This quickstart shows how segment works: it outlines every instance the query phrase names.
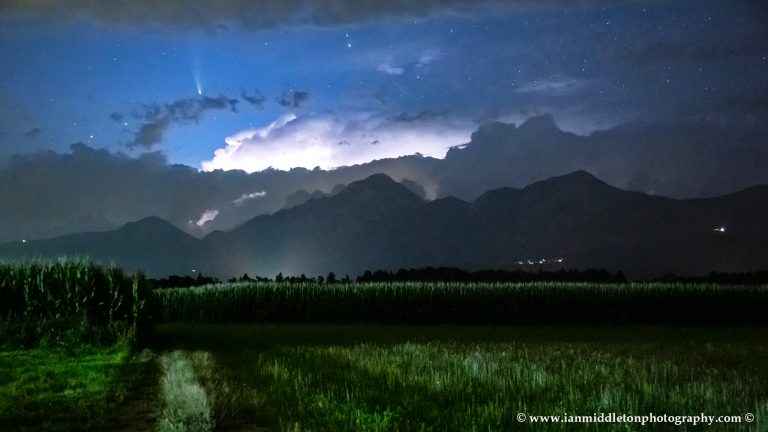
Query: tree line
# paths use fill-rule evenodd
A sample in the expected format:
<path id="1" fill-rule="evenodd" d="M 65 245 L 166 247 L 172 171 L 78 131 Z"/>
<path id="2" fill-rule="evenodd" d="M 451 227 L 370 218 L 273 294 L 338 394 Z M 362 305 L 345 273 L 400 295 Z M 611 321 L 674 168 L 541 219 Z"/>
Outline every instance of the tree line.
<path id="1" fill-rule="evenodd" d="M 383 270 L 368 270 L 352 279 L 348 274 L 341 278 L 333 272 L 317 276 L 297 275 L 286 275 L 279 273 L 273 278 L 256 275 L 251 276 L 246 273 L 239 277 L 232 277 L 226 282 L 266 282 L 289 283 L 344 284 L 355 282 L 514 282 L 584 282 L 607 283 L 625 283 L 627 279 L 622 271 L 612 272 L 605 269 L 562 269 L 555 271 L 546 271 L 541 268 L 537 271 L 513 270 L 487 270 L 471 271 L 450 267 L 425 267 L 423 268 L 400 269 L 395 271 Z M 219 279 L 199 274 L 195 277 L 174 275 L 161 279 L 151 279 L 150 283 L 156 288 L 191 287 L 222 283 Z"/>

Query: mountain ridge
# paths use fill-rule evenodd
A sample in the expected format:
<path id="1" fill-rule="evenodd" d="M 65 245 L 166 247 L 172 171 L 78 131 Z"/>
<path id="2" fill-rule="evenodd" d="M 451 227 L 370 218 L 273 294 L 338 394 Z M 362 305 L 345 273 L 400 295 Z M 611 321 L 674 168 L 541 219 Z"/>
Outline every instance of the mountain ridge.
<path id="1" fill-rule="evenodd" d="M 612 271 L 623 270 L 630 276 L 659 276 L 668 272 L 693 275 L 717 271 L 748 271 L 768 268 L 768 230 L 763 226 L 768 214 L 768 185 L 759 185 L 722 197 L 687 200 L 678 200 L 619 189 L 582 170 L 530 184 L 522 189 L 502 188 L 487 191 L 471 203 L 452 197 L 429 201 L 382 173 L 351 183 L 334 195 L 312 199 L 306 203 L 253 218 L 229 231 L 217 231 L 198 240 L 158 216 L 128 223 L 113 231 L 73 234 L 46 240 L 0 244 L 0 256 L 8 258 L 51 257 L 62 255 L 88 256 L 132 268 L 142 268 L 152 275 L 187 274 L 193 270 L 224 278 L 244 274 L 319 274 L 333 271 L 339 274 L 358 274 L 367 269 L 391 269 L 430 266 L 450 266 L 468 269 L 518 269 L 521 262 L 557 257 L 563 260 L 557 264 L 568 268 L 605 267 Z"/>

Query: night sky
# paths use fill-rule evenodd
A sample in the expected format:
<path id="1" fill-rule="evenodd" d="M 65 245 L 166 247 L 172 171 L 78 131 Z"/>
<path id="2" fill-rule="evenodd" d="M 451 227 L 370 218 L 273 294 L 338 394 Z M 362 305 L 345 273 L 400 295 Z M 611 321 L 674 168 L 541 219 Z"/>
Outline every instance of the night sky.
<path id="1" fill-rule="evenodd" d="M 518 124 L 534 115 L 551 113 L 560 129 L 583 135 L 628 124 L 670 124 L 701 121 L 728 130 L 746 131 L 752 138 L 746 151 L 766 145 L 763 125 L 768 123 L 768 12 L 762 1 L 448 1 L 203 1 L 133 2 L 67 1 L 58 2 L 10 0 L 0 4 L 0 168 L 12 154 L 29 154 L 27 161 L 51 160 L 78 151 L 103 159 L 165 165 L 182 164 L 201 171 L 239 169 L 251 173 L 270 167 L 285 170 L 296 167 L 327 169 L 417 153 L 442 159 L 451 146 L 467 143 L 480 125 L 494 120 Z M 106 218 L 110 224 L 120 223 L 117 207 L 71 217 Z M 250 187 L 230 195 L 256 194 L 267 188 Z M 171 218 L 167 211 L 148 209 L 144 212 Z M 12 194 L 17 188 L 6 182 L 1 193 Z M 189 211 L 200 214 L 211 202 Z M 37 193 L 26 183 L 25 195 Z M 112 181 L 102 175 L 92 182 Z M 174 215 L 180 221 L 194 216 Z"/>

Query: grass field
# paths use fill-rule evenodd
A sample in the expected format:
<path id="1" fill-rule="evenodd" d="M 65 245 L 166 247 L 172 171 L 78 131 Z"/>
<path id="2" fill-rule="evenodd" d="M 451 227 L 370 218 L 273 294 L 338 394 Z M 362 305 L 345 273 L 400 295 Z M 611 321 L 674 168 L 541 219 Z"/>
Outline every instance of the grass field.
<path id="1" fill-rule="evenodd" d="M 527 327 L 385 326 L 287 325 L 223 326 L 172 324 L 157 327 L 153 336 L 155 346 L 196 352 L 205 351 L 217 361 L 222 378 L 240 386 L 240 399 L 251 406 L 240 410 L 273 430 L 355 431 L 488 430 L 638 430 L 637 425 L 535 425 L 517 422 L 516 413 L 531 415 L 589 415 L 594 413 L 690 415 L 704 413 L 711 415 L 756 415 L 757 424 L 716 425 L 713 430 L 767 430 L 768 409 L 768 329 L 760 327 L 731 328 L 653 327 Z M 700 430 L 700 426 L 666 426 L 670 430 Z M 665 430 L 665 426 L 654 425 L 649 430 Z"/>
<path id="2" fill-rule="evenodd" d="M 146 371 L 146 364 L 131 361 L 130 347 L 117 345 L 99 348 L 82 348 L 76 351 L 41 349 L 0 352 L 0 423 L 2 430 L 36 431 L 43 430 L 67 431 L 74 430 L 94 430 L 107 428 L 116 407 L 125 399 L 133 385 Z"/>
<path id="3" fill-rule="evenodd" d="M 768 288 L 760 286 L 749 287 L 705 284 L 463 283 L 368 283 L 362 284 L 246 283 L 151 291 L 143 277 L 79 260 L 51 263 L 0 264 L 0 430 L 215 431 L 366 431 L 641 430 L 637 424 L 536 424 L 518 421 L 517 415 L 590 415 L 594 413 L 738 416 L 755 415 L 754 423 L 716 424 L 712 431 L 768 430 Z M 649 427 L 643 430 L 701 430 L 686 424 Z"/>

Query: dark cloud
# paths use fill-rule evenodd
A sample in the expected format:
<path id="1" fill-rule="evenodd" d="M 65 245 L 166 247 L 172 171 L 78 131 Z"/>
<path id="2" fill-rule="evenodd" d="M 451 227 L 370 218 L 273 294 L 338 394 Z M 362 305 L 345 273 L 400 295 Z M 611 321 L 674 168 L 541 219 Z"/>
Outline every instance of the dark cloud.
<path id="1" fill-rule="evenodd" d="M 109 118 L 115 122 L 121 123 L 123 120 L 125 116 L 123 114 L 116 112 L 114 112 L 109 115 Z"/>
<path id="2" fill-rule="evenodd" d="M 157 120 L 163 115 L 163 110 L 159 104 L 146 104 L 142 106 L 144 113 L 134 113 L 133 116 L 137 118 L 143 118 L 144 120 L 149 122 Z"/>
<path id="3" fill-rule="evenodd" d="M 551 116 L 545 115 L 531 118 L 518 127 L 502 123 L 490 123 L 480 127 L 472 136 L 471 142 L 462 148 L 452 148 L 446 157 L 444 177 L 440 187 L 440 196 L 452 195 L 471 200 L 489 189 L 503 185 L 519 187 L 554 176 L 583 169 L 616 186 L 677 198 L 685 198 L 724 195 L 756 184 L 768 184 L 768 171 L 758 168 L 768 164 L 768 146 L 764 146 L 764 137 L 768 135 L 766 124 L 747 129 L 702 120 L 667 123 L 632 123 L 582 136 L 560 131 Z"/>
<path id="4" fill-rule="evenodd" d="M 198 99 L 182 99 L 165 105 L 165 112 L 175 121 L 186 122 L 199 122 L 202 114 L 208 110 L 229 110 L 233 112 L 237 112 L 237 105 L 239 101 L 236 99 L 232 99 L 222 96 L 215 98 L 205 96 Z"/>
<path id="5" fill-rule="evenodd" d="M 566 0 L 441 0 L 423 1 L 401 0 L 389 1 L 367 0 L 332 0 L 320 2 L 313 0 L 230 0 L 225 2 L 216 0 L 196 0 L 192 1 L 170 0 L 159 2 L 152 0 L 135 0 L 128 2 L 118 2 L 95 0 L 64 0 L 55 2 L 40 0 L 6 0 L 0 4 L 0 13 L 42 16 L 49 19 L 69 19 L 82 16 L 107 24 L 138 25 L 149 23 L 182 28 L 202 28 L 214 31 L 218 29 L 226 28 L 226 24 L 233 24 L 246 29 L 258 29 L 290 24 L 306 24 L 324 26 L 342 25 L 385 17 L 407 16 L 424 16 L 443 11 L 457 12 L 469 9 L 489 6 L 524 8 L 561 7 L 573 3 Z M 610 1 L 588 0 L 580 4 L 600 3 L 609 5 Z"/>
<path id="6" fill-rule="evenodd" d="M 266 98 L 260 91 L 255 90 L 251 93 L 244 91 L 242 91 L 241 94 L 242 99 L 244 100 L 254 107 L 258 109 L 263 109 Z"/>
<path id="7" fill-rule="evenodd" d="M 38 127 L 35 127 L 25 132 L 24 135 L 27 138 L 33 139 L 38 137 L 43 133 L 42 129 Z"/>
<path id="8" fill-rule="evenodd" d="M 148 149 L 161 142 L 165 131 L 173 124 L 181 124 L 198 123 L 206 111 L 213 110 L 228 110 L 232 112 L 237 112 L 238 100 L 229 98 L 225 96 L 211 97 L 206 96 L 196 99 L 181 99 L 165 105 L 153 104 L 143 105 L 144 113 L 133 114 L 144 120 L 135 135 L 133 141 L 129 143 L 129 147 L 142 147 Z M 118 113 L 114 113 L 109 117 L 122 119 L 125 115 Z"/>
<path id="9" fill-rule="evenodd" d="M 309 98 L 309 93 L 305 91 L 294 91 L 290 92 L 285 92 L 275 100 L 280 105 L 287 108 L 300 108 L 303 104 L 307 102 Z"/>
<path id="10" fill-rule="evenodd" d="M 165 132 L 171 124 L 171 117 L 167 115 L 160 118 L 141 125 L 136 133 L 132 142 L 128 144 L 130 148 L 141 147 L 148 149 L 161 142 L 162 139 Z"/>

